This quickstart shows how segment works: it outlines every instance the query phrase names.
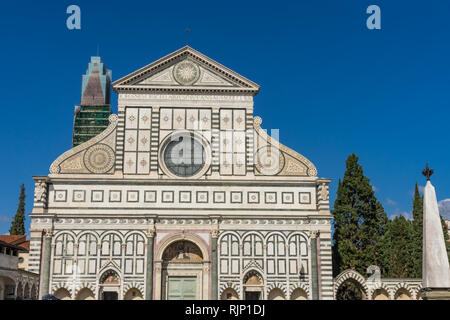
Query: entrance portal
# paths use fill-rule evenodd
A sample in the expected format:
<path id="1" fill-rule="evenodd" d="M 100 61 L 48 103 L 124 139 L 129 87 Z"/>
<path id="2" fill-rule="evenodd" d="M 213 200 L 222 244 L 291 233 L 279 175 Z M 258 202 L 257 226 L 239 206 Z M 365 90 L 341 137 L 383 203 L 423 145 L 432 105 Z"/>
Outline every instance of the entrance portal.
<path id="1" fill-rule="evenodd" d="M 118 293 L 116 292 L 103 292 L 103 299 L 101 300 L 118 300 Z"/>
<path id="2" fill-rule="evenodd" d="M 120 279 L 117 273 L 113 270 L 108 270 L 100 277 L 99 286 L 99 297 L 103 300 L 119 300 L 120 283 Z"/>
<path id="3" fill-rule="evenodd" d="M 244 289 L 244 299 L 247 300 L 261 300 L 265 298 L 263 298 L 263 294 L 264 286 L 262 276 L 256 271 L 249 271 L 244 277 L 243 281 Z"/>
<path id="4" fill-rule="evenodd" d="M 173 277 L 169 276 L 168 281 L 168 300 L 194 300 L 198 297 L 196 297 L 197 277 Z"/>
<path id="5" fill-rule="evenodd" d="M 173 243 L 166 248 L 162 255 L 162 295 L 163 299 L 174 300 L 190 300 L 203 299 L 202 286 L 204 274 L 204 264 L 202 252 L 196 244 L 187 240 L 181 240 Z"/>
<path id="6" fill-rule="evenodd" d="M 261 300 L 261 292 L 245 292 L 245 300 Z"/>

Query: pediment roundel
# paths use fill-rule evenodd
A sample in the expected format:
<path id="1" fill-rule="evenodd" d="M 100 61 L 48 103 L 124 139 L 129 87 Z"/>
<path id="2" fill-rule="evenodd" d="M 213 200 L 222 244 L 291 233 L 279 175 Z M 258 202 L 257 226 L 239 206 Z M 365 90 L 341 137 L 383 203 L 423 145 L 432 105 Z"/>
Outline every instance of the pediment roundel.
<path id="1" fill-rule="evenodd" d="M 191 85 L 198 81 L 198 80 L 200 76 L 200 69 L 196 64 L 189 60 L 183 60 L 174 66 L 173 71 L 173 76 L 174 78 L 179 84 L 184 85 Z"/>

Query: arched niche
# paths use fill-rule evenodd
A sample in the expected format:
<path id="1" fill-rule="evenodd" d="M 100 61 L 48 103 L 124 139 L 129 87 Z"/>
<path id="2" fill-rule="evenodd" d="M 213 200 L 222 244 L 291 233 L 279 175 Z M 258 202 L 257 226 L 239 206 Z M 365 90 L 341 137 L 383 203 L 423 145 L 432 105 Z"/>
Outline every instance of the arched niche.
<path id="1" fill-rule="evenodd" d="M 166 239 L 159 245 L 155 255 L 157 258 L 154 265 L 155 283 L 155 299 L 183 300 L 188 299 L 190 300 L 205 299 L 210 299 L 209 285 L 210 281 L 210 268 L 209 249 L 205 244 L 204 240 L 193 234 L 177 234 Z"/>
<path id="2" fill-rule="evenodd" d="M 379 288 L 374 291 L 372 295 L 372 300 L 389 300 L 389 294 L 386 289 L 382 288 Z"/>
<path id="3" fill-rule="evenodd" d="M 55 291 L 53 295 L 59 299 L 62 300 L 72 300 L 70 292 L 66 289 L 64 288 L 60 288 L 56 291 Z"/>
<path id="4" fill-rule="evenodd" d="M 356 280 L 352 278 L 349 278 L 342 282 L 338 288 L 337 287 L 336 298 L 338 300 L 365 300 L 367 299 L 367 295 L 361 283 Z"/>
<path id="5" fill-rule="evenodd" d="M 285 296 L 282 290 L 278 288 L 274 288 L 269 292 L 268 299 L 271 300 L 285 300 Z"/>
<path id="6" fill-rule="evenodd" d="M 224 290 L 221 296 L 221 300 L 239 300 L 239 297 L 236 291 L 232 288 L 228 288 Z"/>
<path id="7" fill-rule="evenodd" d="M 411 300 L 411 294 L 409 292 L 406 288 L 399 288 L 396 292 L 394 296 L 394 299 L 397 300 Z"/>
<path id="8" fill-rule="evenodd" d="M 124 300 L 143 300 L 143 296 L 139 289 L 135 288 L 130 288 L 127 292 L 124 297 Z"/>
<path id="9" fill-rule="evenodd" d="M 291 294 L 291 300 L 308 300 L 308 296 L 306 291 L 304 289 L 300 288 L 296 288 Z"/>
<path id="10" fill-rule="evenodd" d="M 95 296 L 93 292 L 88 288 L 82 288 L 78 293 L 76 297 L 76 300 L 95 300 Z"/>
<path id="11" fill-rule="evenodd" d="M 121 286 L 121 280 L 119 275 L 116 271 L 112 269 L 108 269 L 102 273 L 99 279 L 99 298 L 102 300 L 118 300 L 120 299 L 119 295 Z"/>
<path id="12" fill-rule="evenodd" d="M 264 283 L 262 275 L 258 271 L 254 270 L 250 270 L 245 274 L 243 278 L 243 282 L 244 294 L 243 293 L 244 300 L 264 300 Z"/>

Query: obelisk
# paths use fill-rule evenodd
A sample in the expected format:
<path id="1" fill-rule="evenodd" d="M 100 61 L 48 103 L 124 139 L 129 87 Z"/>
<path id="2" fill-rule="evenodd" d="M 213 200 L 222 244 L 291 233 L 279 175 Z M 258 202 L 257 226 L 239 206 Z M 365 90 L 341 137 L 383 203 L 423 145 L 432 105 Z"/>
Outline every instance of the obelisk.
<path id="1" fill-rule="evenodd" d="M 442 226 L 439 212 L 437 200 L 434 186 L 430 183 L 430 177 L 434 172 L 429 168 L 427 163 L 426 168 L 422 173 L 427 177 L 427 182 L 424 190 L 423 203 L 423 257 L 422 280 L 422 285 L 421 296 L 427 300 L 450 300 L 450 270 L 448 257 L 446 249 Z"/>

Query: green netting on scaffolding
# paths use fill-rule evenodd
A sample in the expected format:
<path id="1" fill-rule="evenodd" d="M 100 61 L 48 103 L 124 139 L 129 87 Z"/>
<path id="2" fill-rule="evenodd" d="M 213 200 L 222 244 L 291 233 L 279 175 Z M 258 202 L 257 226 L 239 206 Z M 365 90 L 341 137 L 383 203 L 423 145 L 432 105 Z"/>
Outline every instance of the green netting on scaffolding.
<path id="1" fill-rule="evenodd" d="M 111 114 L 111 109 L 110 105 L 101 105 L 97 106 L 80 106 L 77 110 L 74 118 L 74 122 L 73 147 L 85 142 L 98 135 L 108 127 L 109 123 L 108 119 Z"/>

